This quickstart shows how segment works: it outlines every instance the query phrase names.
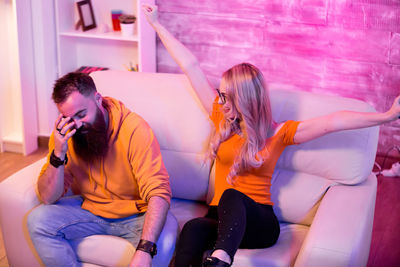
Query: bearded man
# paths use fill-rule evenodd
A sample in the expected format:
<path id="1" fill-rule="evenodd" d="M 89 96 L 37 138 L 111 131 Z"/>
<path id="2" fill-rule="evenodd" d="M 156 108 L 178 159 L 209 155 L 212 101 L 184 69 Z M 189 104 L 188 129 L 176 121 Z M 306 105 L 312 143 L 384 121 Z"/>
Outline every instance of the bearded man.
<path id="1" fill-rule="evenodd" d="M 70 240 L 99 234 L 121 236 L 137 247 L 130 266 L 151 266 L 152 258 L 156 251 L 156 242 L 164 225 L 169 207 L 171 196 L 169 177 L 162 160 L 159 145 L 150 127 L 141 117 L 127 109 L 122 102 L 110 97 L 103 97 L 98 93 L 91 77 L 82 73 L 69 73 L 55 82 L 52 97 L 60 113 L 55 122 L 54 129 L 49 141 L 49 150 L 48 161 L 43 167 L 37 182 L 37 190 L 39 197 L 44 204 L 37 207 L 28 215 L 28 227 L 31 238 L 40 257 L 46 266 L 80 266 L 79 261 L 69 242 Z M 69 188 L 73 191 L 74 196 L 64 196 Z"/>

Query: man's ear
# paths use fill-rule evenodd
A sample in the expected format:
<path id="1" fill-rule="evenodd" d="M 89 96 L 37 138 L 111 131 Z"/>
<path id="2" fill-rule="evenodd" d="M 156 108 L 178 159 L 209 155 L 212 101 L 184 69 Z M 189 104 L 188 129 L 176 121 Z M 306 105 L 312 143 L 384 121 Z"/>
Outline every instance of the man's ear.
<path id="1" fill-rule="evenodd" d="M 103 99 L 101 94 L 97 92 L 95 92 L 95 97 L 94 95 L 96 104 L 100 109 L 102 106 L 102 101 Z"/>

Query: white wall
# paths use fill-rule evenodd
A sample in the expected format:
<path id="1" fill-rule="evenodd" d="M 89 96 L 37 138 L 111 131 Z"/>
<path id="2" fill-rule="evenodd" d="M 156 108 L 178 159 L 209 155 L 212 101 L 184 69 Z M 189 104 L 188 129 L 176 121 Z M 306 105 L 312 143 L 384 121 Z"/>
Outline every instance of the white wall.
<path id="1" fill-rule="evenodd" d="M 1 61 L 0 70 L 0 139 L 9 147 L 13 147 L 11 151 L 20 151 L 27 154 L 37 149 L 37 135 L 49 136 L 51 132 L 53 123 L 57 115 L 56 107 L 51 100 L 51 94 L 54 81 L 57 77 L 56 70 L 56 51 L 54 13 L 53 1 L 17 0 L 0 0 L 0 57 Z"/>
<path id="2" fill-rule="evenodd" d="M 58 113 L 57 109 L 51 98 L 53 85 L 58 76 L 57 73 L 57 58 L 56 43 L 55 28 L 54 5 L 54 1 L 32 1 L 32 12 L 35 61 L 36 82 L 37 98 L 38 122 L 39 136 L 49 136 L 53 129 L 53 125 Z"/>
<path id="3" fill-rule="evenodd" d="M 20 139 L 22 142 L 22 122 L 21 93 L 19 81 L 20 73 L 19 73 L 17 33 L 17 26 L 15 12 L 15 6 L 11 0 L 0 0 L 0 16 L 1 20 L 0 27 L 0 56 L 2 63 L 0 69 L 0 121 L 2 125 L 1 130 L 2 139 Z"/>

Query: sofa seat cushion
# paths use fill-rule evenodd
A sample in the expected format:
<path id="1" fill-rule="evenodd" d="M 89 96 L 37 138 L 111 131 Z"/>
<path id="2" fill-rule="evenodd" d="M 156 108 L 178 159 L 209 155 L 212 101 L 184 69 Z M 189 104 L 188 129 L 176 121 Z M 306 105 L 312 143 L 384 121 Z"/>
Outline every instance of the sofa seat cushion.
<path id="1" fill-rule="evenodd" d="M 92 264 L 92 266 L 128 266 L 135 252 L 135 247 L 125 239 L 119 237 L 107 235 L 94 235 L 84 238 L 75 240 L 71 242 L 71 245 L 74 249 L 80 261 L 86 263 Z M 174 252 L 178 231 L 178 225 L 175 216 L 169 211 L 165 225 L 157 243 L 157 256 L 154 257 L 153 266 L 157 266 L 161 267 L 166 266 L 165 262 L 170 262 Z"/>
<path id="2" fill-rule="evenodd" d="M 325 178 L 302 172 L 295 172 L 288 170 L 276 168 L 272 177 L 271 198 L 274 204 L 274 211 L 279 221 L 305 225 L 309 226 L 311 224 L 320 201 L 328 189 L 332 186 L 336 185 L 337 183 Z"/>
<path id="3" fill-rule="evenodd" d="M 262 249 L 239 249 L 236 254 L 232 266 L 237 267 L 245 266 L 248 267 L 261 267 L 272 266 L 276 267 L 285 266 L 293 266 L 305 238 L 310 227 L 297 224 L 291 224 L 281 223 L 280 226 L 281 232 L 277 242 L 273 247 Z"/>
<path id="4" fill-rule="evenodd" d="M 251 267 L 260 266 L 292 266 L 300 250 L 302 244 L 308 232 L 309 227 L 305 225 L 281 223 L 280 226 L 281 229 L 280 236 L 276 244 L 272 247 L 264 249 L 239 249 L 235 257 L 233 266 L 247 266 Z M 171 211 L 177 218 L 180 230 L 186 222 L 194 218 L 203 216 L 207 213 L 208 206 L 202 202 L 198 202 L 179 199 L 172 199 L 171 204 Z"/>
<path id="5" fill-rule="evenodd" d="M 183 227 L 186 222 L 194 218 L 201 217 L 205 215 L 207 213 L 208 207 L 204 202 L 200 202 L 182 199 L 174 198 L 171 201 L 170 211 L 172 212 L 172 213 L 176 218 L 178 222 L 179 228 L 181 231 Z"/>

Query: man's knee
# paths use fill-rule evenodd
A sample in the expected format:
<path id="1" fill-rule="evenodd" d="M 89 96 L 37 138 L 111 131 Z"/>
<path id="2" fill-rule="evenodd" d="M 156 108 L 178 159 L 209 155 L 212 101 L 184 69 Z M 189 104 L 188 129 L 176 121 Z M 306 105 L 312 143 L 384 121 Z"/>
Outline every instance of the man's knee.
<path id="1" fill-rule="evenodd" d="M 35 208 L 28 214 L 27 219 L 27 226 L 29 231 L 31 235 L 43 229 L 45 224 L 53 219 L 54 219 L 54 213 L 53 215 L 51 211 L 53 206 L 49 205 L 44 205 L 42 204 Z"/>

